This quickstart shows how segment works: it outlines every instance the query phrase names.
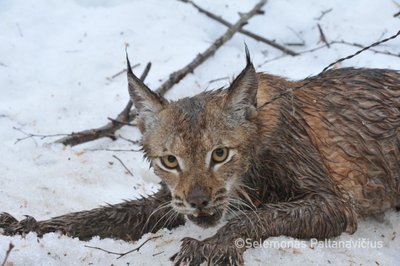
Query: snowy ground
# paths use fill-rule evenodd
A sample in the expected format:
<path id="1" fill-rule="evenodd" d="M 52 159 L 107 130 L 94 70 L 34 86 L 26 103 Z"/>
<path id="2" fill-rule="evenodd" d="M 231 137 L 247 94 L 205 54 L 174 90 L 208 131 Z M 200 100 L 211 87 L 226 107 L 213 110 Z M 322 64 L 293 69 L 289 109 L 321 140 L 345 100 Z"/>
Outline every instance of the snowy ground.
<path id="1" fill-rule="evenodd" d="M 125 75 L 109 78 L 125 68 L 124 47 L 127 42 L 132 64 L 141 63 L 134 71 L 140 73 L 148 61 L 154 63 L 146 84 L 156 89 L 168 75 L 186 64 L 227 29 L 212 21 L 189 6 L 174 0 L 155 1 L 99 0 L 70 0 L 66 1 L 44 0 L 29 1 L 17 0 L 0 0 L 0 157 L 0 211 L 10 212 L 20 220 L 26 214 L 42 219 L 74 211 L 93 208 L 106 202 L 113 203 L 157 190 L 157 179 L 151 171 L 139 152 L 111 152 L 103 149 L 138 149 L 128 141 L 103 139 L 72 148 L 46 144 L 57 138 L 30 138 L 14 143 L 25 136 L 21 131 L 37 134 L 59 134 L 100 126 L 107 122 L 107 117 L 114 117 L 124 106 L 128 98 Z M 254 17 L 246 28 L 280 43 L 298 43 L 304 41 L 306 46 L 289 48 L 301 51 L 320 46 L 317 22 L 321 25 L 328 41 L 342 40 L 366 45 L 395 33 L 400 29 L 400 19 L 392 16 L 400 10 L 399 1 L 385 0 L 322 1 L 318 0 L 300 1 L 270 0 L 264 8 L 266 15 Z M 204 231 L 192 225 L 185 225 L 171 232 L 166 230 L 156 234 L 163 236 L 147 243 L 140 251 L 117 260 L 116 256 L 85 247 L 91 245 L 118 252 L 127 251 L 146 240 L 149 236 L 145 236 L 136 243 L 94 238 L 88 242 L 49 233 L 39 240 L 34 233 L 25 238 L 0 236 L 0 264 L 11 241 L 15 246 L 6 265 L 169 265 L 168 258 L 178 250 L 181 238 L 185 236 L 204 238 L 212 234 L 213 230 Z M 376 243 L 383 247 L 357 248 L 311 247 L 309 241 L 298 247 L 293 239 L 282 237 L 272 239 L 279 242 L 279 248 L 257 248 L 245 252 L 246 265 L 287 265 L 291 264 L 340 265 L 398 265 L 400 258 L 400 213 L 388 212 L 382 222 L 371 220 L 361 222 L 358 231 L 352 236 L 344 235 L 335 240 L 349 244 Z M 210 80 L 237 75 L 244 65 L 244 41 L 248 44 L 255 64 L 259 71 L 266 71 L 296 79 L 317 73 L 334 60 L 357 51 L 354 47 L 339 44 L 295 57 L 286 56 L 270 61 L 282 55 L 280 51 L 238 34 L 210 59 L 166 94 L 171 99 L 192 95 L 206 88 L 215 88 L 226 84 L 228 79 L 209 84 Z M 257 1 L 222 1 L 204 0 L 197 3 L 233 22 L 238 19 L 237 13 L 249 10 Z M 345 62 L 341 66 L 371 67 L 400 69 L 400 58 L 368 52 Z M 400 38 L 376 48 L 400 53 Z M 126 127 L 117 133 L 135 140 L 140 137 L 136 129 Z M 128 165 L 135 177 L 130 176 L 112 155 L 116 155 Z M 321 12 L 333 9 L 319 20 Z"/>

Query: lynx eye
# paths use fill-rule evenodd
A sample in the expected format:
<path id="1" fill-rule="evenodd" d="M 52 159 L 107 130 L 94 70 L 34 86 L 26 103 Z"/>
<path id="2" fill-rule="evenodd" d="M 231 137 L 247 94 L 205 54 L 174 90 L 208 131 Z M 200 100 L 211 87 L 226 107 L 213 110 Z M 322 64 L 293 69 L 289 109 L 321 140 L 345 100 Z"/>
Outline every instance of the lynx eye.
<path id="1" fill-rule="evenodd" d="M 169 169 L 174 169 L 178 167 L 178 162 L 176 157 L 172 155 L 168 155 L 161 157 L 161 161 L 164 166 Z"/>
<path id="2" fill-rule="evenodd" d="M 220 163 L 226 160 L 228 156 L 229 152 L 228 148 L 224 148 L 226 147 L 222 148 L 217 148 L 213 151 L 211 156 L 214 163 Z"/>

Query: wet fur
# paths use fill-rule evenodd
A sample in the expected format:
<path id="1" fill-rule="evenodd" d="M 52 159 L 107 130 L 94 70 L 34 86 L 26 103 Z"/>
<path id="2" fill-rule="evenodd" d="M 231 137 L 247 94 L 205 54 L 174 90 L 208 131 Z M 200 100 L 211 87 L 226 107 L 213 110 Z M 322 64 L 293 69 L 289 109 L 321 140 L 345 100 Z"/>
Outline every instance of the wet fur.
<path id="1" fill-rule="evenodd" d="M 344 232 L 352 233 L 356 230 L 359 217 L 376 214 L 400 205 L 400 72 L 391 70 L 345 68 L 326 72 L 321 75 L 297 82 L 292 82 L 277 76 L 261 73 L 257 75 L 257 92 L 255 110 L 246 109 L 246 118 L 250 125 L 235 134 L 237 139 L 249 139 L 241 148 L 247 165 L 242 177 L 235 182 L 239 204 L 233 203 L 228 211 L 232 217 L 215 235 L 202 241 L 189 238 L 183 239 L 181 250 L 172 258 L 177 266 L 184 261 L 194 266 L 206 260 L 211 264 L 243 264 L 242 256 L 244 249 L 236 249 L 232 242 L 237 238 L 264 239 L 273 236 L 284 235 L 301 238 L 327 238 L 337 236 Z M 5 228 L 5 234 L 20 234 L 35 230 L 39 235 L 59 230 L 68 235 L 86 239 L 96 235 L 129 240 L 139 239 L 145 232 L 155 232 L 163 227 L 172 228 L 184 224 L 183 216 L 171 210 L 171 192 L 167 185 L 162 185 L 161 191 L 151 197 L 87 211 L 68 214 L 48 220 L 36 222 L 32 217 L 19 222 L 7 214 L 0 215 L 0 227 Z M 209 114 L 230 96 L 230 90 L 217 90 L 181 100 L 176 106 L 189 116 L 174 118 L 177 122 L 175 126 L 176 133 L 185 135 L 184 139 L 196 140 L 197 136 L 185 136 L 191 132 L 203 132 L 205 120 L 198 116 L 208 108 Z M 165 138 L 161 136 L 159 142 L 146 142 L 146 135 L 157 121 L 147 123 L 140 121 L 139 126 L 144 134 L 143 148 L 149 159 L 159 155 L 151 153 Z M 273 96 L 304 83 L 304 87 L 269 104 L 265 105 Z M 226 117 L 235 128 L 236 115 L 244 114 L 234 113 L 243 109 L 232 110 L 232 117 Z M 190 182 L 180 182 L 179 188 L 189 190 Z M 188 125 L 196 130 L 188 132 Z M 150 107 L 145 112 L 153 112 Z M 170 182 L 166 176 L 164 182 Z M 159 107 L 166 103 L 161 101 Z"/>

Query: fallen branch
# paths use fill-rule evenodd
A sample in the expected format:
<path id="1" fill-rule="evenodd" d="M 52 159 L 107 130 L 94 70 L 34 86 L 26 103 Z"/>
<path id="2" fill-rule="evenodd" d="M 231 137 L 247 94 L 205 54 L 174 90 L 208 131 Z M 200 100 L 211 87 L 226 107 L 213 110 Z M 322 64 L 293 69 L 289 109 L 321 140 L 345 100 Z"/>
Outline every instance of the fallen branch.
<path id="1" fill-rule="evenodd" d="M 246 30 L 241 28 L 237 31 L 239 32 L 258 41 L 262 42 L 275 48 L 289 55 L 294 56 L 298 55 L 297 53 L 273 41 Z M 209 11 L 208 11 L 197 5 L 197 4 L 190 0 L 177 0 L 179 1 L 190 4 L 199 11 L 199 12 L 204 14 L 210 18 L 228 27 L 232 27 L 232 24 L 225 20 L 221 17 L 214 14 Z"/>
<path id="2" fill-rule="evenodd" d="M 104 126 L 97 128 L 86 130 L 79 132 L 74 133 L 74 132 L 67 136 L 56 141 L 55 143 L 61 143 L 65 145 L 69 145 L 72 146 L 80 144 L 104 137 L 108 137 L 114 140 L 116 139 L 115 132 L 123 126 L 128 123 L 134 119 L 130 112 L 133 104 L 131 100 L 129 100 L 124 109 L 120 112 L 116 118 L 112 120 Z M 140 78 L 143 82 L 151 68 L 151 63 L 148 63 Z"/>
<path id="3" fill-rule="evenodd" d="M 9 246 L 7 251 L 6 252 L 5 257 L 1 265 L 1 266 L 5 266 L 9 256 L 11 252 L 14 247 L 15 246 L 11 243 L 9 243 Z"/>
<path id="4" fill-rule="evenodd" d="M 262 0 L 247 13 L 243 13 L 240 18 L 235 24 L 231 25 L 227 31 L 220 37 L 205 51 L 197 55 L 188 65 L 177 71 L 172 73 L 169 78 L 155 91 L 161 95 L 163 95 L 177 83 L 190 73 L 210 57 L 224 44 L 231 39 L 233 35 L 243 27 L 251 17 L 261 12 L 261 8 L 268 0 Z M 73 146 L 104 137 L 108 137 L 112 139 L 116 139 L 115 134 L 116 130 L 120 129 L 125 123 L 128 123 L 134 119 L 137 113 L 131 110 L 133 102 L 129 101 L 123 111 L 119 114 L 115 120 L 120 121 L 117 123 L 112 121 L 106 125 L 99 128 L 86 130 L 81 132 L 73 133 L 64 138 L 57 140 L 56 143 Z M 142 75 L 141 80 L 143 81 L 147 73 L 145 71 Z"/>
<path id="5" fill-rule="evenodd" d="M 106 250 L 102 248 L 93 246 L 85 245 L 84 245 L 85 247 L 94 249 L 102 251 L 108 253 L 106 254 L 118 255 L 117 259 L 119 259 L 124 256 L 133 252 L 136 251 L 138 252 L 146 243 L 150 241 L 162 237 L 160 236 L 157 236 L 149 238 L 136 248 L 129 251 L 123 253 L 110 251 Z"/>

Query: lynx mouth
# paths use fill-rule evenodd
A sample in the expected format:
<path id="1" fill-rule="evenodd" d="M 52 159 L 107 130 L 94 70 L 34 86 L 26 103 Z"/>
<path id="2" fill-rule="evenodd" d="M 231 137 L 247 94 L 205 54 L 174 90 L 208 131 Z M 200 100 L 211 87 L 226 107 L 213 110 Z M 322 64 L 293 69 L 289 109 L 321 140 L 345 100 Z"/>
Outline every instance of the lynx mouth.
<path id="1" fill-rule="evenodd" d="M 215 226 L 222 217 L 222 212 L 220 211 L 216 211 L 212 214 L 204 211 L 200 211 L 197 216 L 193 215 L 187 215 L 187 218 L 193 222 L 197 225 L 205 228 Z"/>

